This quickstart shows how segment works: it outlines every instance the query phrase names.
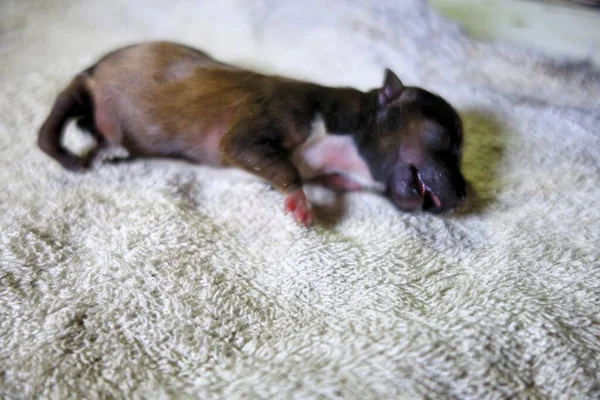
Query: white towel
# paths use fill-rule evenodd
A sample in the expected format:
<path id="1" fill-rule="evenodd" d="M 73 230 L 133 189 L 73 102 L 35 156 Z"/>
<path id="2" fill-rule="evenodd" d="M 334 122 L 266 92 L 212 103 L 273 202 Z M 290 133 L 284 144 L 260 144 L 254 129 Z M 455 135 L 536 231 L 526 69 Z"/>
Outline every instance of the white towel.
<path id="1" fill-rule="evenodd" d="M 491 45 L 474 42 L 418 0 L 217 0 L 213 1 L 103 0 L 3 1 L 0 9 L 0 397 L 6 398 L 370 398 L 600 398 L 600 74 L 584 63 L 572 63 L 508 46 Z M 204 49 L 223 61 L 326 84 L 373 88 L 381 83 L 385 66 L 393 69 L 407 85 L 418 85 L 439 93 L 457 107 L 465 122 L 464 172 L 476 192 L 468 213 L 445 216 L 401 213 L 375 193 L 354 193 L 336 198 L 326 191 L 310 187 L 309 196 L 319 205 L 317 226 L 306 231 L 283 213 L 283 197 L 249 174 L 170 161 L 142 160 L 115 165 L 99 165 L 86 174 L 67 173 L 35 147 L 36 133 L 58 93 L 73 76 L 107 52 L 127 43 L 159 38 L 174 40 Z M 75 127 L 69 129 L 68 142 L 79 150 L 87 144 Z"/>

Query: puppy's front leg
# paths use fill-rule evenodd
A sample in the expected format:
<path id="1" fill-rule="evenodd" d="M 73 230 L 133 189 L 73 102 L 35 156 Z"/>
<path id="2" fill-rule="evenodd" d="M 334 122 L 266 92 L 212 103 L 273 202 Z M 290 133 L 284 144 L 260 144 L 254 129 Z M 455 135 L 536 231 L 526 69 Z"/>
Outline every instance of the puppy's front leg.
<path id="1" fill-rule="evenodd" d="M 307 227 L 312 223 L 314 212 L 303 190 L 301 177 L 297 169 L 290 159 L 290 151 L 285 149 L 282 145 L 282 139 L 286 131 L 263 117 L 254 118 L 250 116 L 236 121 L 220 142 L 220 149 L 230 163 L 258 176 L 266 180 L 285 195 L 284 207 L 286 213 L 291 212 L 297 222 Z"/>

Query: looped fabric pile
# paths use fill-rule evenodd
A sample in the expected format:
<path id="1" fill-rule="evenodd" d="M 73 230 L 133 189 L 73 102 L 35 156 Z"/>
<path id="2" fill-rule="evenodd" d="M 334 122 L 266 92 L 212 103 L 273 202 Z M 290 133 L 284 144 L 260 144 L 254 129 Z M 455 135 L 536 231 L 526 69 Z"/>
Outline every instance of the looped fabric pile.
<path id="1" fill-rule="evenodd" d="M 202 1 L 35 0 L 3 3 L 0 25 L 0 397 L 5 398 L 424 398 L 600 398 L 600 74 L 589 64 L 557 59 L 509 46 L 477 43 L 419 1 L 228 0 Z M 166 38 L 199 48 L 224 61 L 261 71 L 329 84 L 371 88 L 379 85 L 388 66 L 408 85 L 418 85 L 446 97 L 460 111 L 465 127 L 464 173 L 474 189 L 467 211 L 445 216 L 401 213 L 375 193 L 353 193 L 338 197 L 313 186 L 307 193 L 318 206 L 316 227 L 306 231 L 283 213 L 283 196 L 248 174 L 165 160 L 145 160 L 95 166 L 89 173 L 75 174 L 65 171 L 36 148 L 36 134 L 56 95 L 71 79 L 105 53 L 127 43 Z M 68 133 L 68 145 L 82 151 L 87 140 L 72 126 Z"/>

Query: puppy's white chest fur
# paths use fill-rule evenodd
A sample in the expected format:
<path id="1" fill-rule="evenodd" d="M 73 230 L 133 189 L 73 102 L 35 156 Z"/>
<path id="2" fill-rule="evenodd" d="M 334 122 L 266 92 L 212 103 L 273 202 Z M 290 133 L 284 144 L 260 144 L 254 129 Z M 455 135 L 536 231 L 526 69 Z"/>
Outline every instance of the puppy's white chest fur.
<path id="1" fill-rule="evenodd" d="M 319 113 L 312 122 L 310 138 L 293 152 L 292 159 L 303 179 L 307 180 L 324 175 L 333 174 L 340 174 L 357 183 L 366 189 L 383 191 L 384 187 L 382 183 L 374 180 L 365 161 L 360 155 L 352 136 L 343 134 L 333 135 L 328 132 L 323 118 Z"/>

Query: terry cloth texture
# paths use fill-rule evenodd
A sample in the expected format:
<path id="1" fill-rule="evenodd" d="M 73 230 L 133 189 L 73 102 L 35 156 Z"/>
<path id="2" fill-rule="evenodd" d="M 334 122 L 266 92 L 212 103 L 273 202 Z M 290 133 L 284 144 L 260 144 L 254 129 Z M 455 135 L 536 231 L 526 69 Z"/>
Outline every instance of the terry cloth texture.
<path id="1" fill-rule="evenodd" d="M 0 6 L 0 398 L 41 398 L 318 398 L 600 398 L 600 74 L 587 64 L 552 58 L 514 47 L 484 44 L 471 40 L 420 1 L 246 0 L 190 1 L 118 0 L 3 0 Z M 308 232 L 283 213 L 283 197 L 249 174 L 170 161 L 144 160 L 96 167 L 85 175 L 66 172 L 36 148 L 36 132 L 60 89 L 103 54 L 124 44 L 151 39 L 171 39 L 204 49 L 221 60 L 264 71 L 328 84 L 372 88 L 382 83 L 384 67 L 390 67 L 409 85 L 419 85 L 445 96 L 461 112 L 465 125 L 464 173 L 476 192 L 467 213 L 445 216 L 401 213 L 377 194 L 353 193 L 338 197 L 314 187 L 308 194 L 319 205 L 317 225 Z M 79 150 L 87 144 L 75 127 L 69 129 L 68 142 Z"/>

